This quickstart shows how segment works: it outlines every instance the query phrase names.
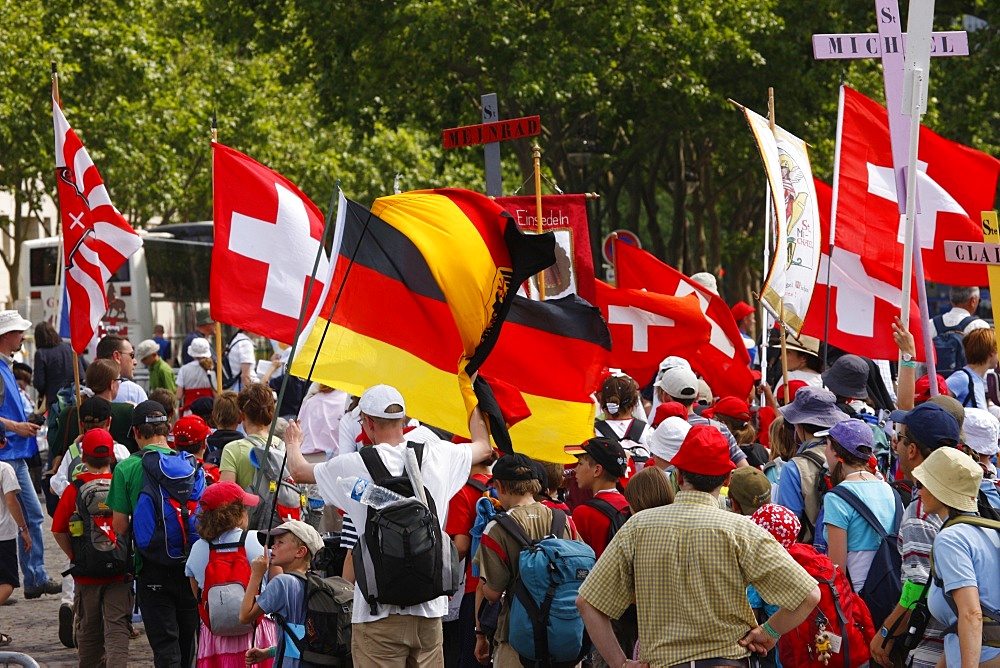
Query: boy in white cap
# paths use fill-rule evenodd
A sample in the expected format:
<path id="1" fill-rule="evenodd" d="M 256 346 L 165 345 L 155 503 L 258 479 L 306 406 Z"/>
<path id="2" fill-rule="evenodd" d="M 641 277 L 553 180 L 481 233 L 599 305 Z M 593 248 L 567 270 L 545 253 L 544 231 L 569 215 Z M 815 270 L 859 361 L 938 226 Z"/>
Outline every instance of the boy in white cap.
<path id="1" fill-rule="evenodd" d="M 159 344 L 153 339 L 148 339 L 140 342 L 135 348 L 135 357 L 149 368 L 149 387 L 150 391 L 160 388 L 168 389 L 172 394 L 176 392 L 176 382 L 172 369 L 160 356 L 159 352 L 160 348 Z"/>

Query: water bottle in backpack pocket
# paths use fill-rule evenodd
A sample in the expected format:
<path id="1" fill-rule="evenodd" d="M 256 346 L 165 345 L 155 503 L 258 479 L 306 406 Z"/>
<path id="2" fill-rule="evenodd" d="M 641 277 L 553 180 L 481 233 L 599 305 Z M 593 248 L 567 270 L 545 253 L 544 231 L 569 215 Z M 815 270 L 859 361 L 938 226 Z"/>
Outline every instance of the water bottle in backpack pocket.
<path id="1" fill-rule="evenodd" d="M 72 481 L 77 493 L 76 510 L 70 520 L 73 561 L 70 568 L 63 574 L 99 578 L 107 578 L 122 575 L 127 572 L 131 563 L 129 557 L 129 544 L 127 536 L 116 536 L 111 526 L 113 513 L 106 503 L 110 482 L 109 476 L 84 481 L 80 479 Z"/>
<path id="2" fill-rule="evenodd" d="M 165 453 L 152 449 L 142 452 L 143 484 L 136 506 L 133 512 L 132 526 L 135 543 L 142 557 L 158 564 L 176 567 L 184 565 L 191 546 L 198 538 L 195 522 L 195 512 L 205 486 L 204 472 L 196 458 L 191 453 Z"/>

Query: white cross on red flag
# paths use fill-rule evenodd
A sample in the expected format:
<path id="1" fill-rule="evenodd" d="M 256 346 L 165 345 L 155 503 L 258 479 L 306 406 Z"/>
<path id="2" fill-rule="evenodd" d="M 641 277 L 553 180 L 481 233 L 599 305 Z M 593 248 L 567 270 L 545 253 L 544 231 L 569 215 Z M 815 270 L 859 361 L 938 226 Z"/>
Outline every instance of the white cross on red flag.
<path id="1" fill-rule="evenodd" d="M 830 278 L 831 302 L 829 327 L 825 327 L 828 255 L 824 254 L 803 332 L 825 340 L 845 351 L 873 358 L 894 359 L 899 355 L 891 334 L 892 317 L 899 315 L 902 297 L 903 236 L 897 202 L 887 113 L 885 108 L 845 86 L 839 147 L 838 197 Z M 992 210 L 1000 163 L 990 156 L 941 137 L 921 126 L 919 143 L 918 208 L 916 223 L 923 253 L 925 278 L 943 284 L 980 285 L 988 282 L 985 267 L 965 264 L 958 268 L 945 260 L 944 240 L 983 242 L 978 216 L 981 210 Z M 915 336 L 918 359 L 925 360 L 917 304 L 911 299 L 909 331 Z M 830 189 L 817 181 L 823 227 L 829 230 L 830 212 Z"/>
<path id="2" fill-rule="evenodd" d="M 662 262 L 647 252 L 616 240 L 614 250 L 619 288 L 628 289 L 645 289 L 652 293 L 677 297 L 696 295 L 702 316 L 709 326 L 709 340 L 699 345 L 695 354 L 686 357 L 695 371 L 703 377 L 716 396 L 747 397 L 753 385 L 753 379 L 749 367 L 749 355 L 729 307 L 722 298 L 708 291 L 677 270 Z M 614 347 L 618 345 L 612 329 Z M 642 383 L 648 379 L 636 379 Z M 670 354 L 666 352 L 660 359 Z"/>
<path id="3" fill-rule="evenodd" d="M 66 291 L 72 347 L 79 355 L 93 339 L 98 326 L 108 307 L 105 285 L 113 274 L 142 246 L 141 238 L 112 204 L 107 190 L 99 173 L 83 144 L 68 123 L 57 101 L 53 97 L 53 116 L 57 183 L 63 235 Z"/>
<path id="4" fill-rule="evenodd" d="M 213 143 L 214 215 L 215 233 L 210 284 L 211 316 L 217 320 L 289 344 L 294 342 L 298 322 L 324 231 L 324 218 L 317 206 L 288 179 L 234 149 Z M 325 279 L 330 274 L 328 258 L 324 250 L 314 281 L 307 316 L 313 312 L 320 299 Z"/>

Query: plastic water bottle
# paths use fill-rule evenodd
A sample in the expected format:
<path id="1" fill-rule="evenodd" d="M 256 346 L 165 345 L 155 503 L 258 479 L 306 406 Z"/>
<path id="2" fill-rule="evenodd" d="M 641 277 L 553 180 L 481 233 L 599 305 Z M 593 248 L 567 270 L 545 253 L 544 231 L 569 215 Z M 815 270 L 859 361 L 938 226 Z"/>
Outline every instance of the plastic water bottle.
<path id="1" fill-rule="evenodd" d="M 399 494 L 363 478 L 356 477 L 338 478 L 337 483 L 341 490 L 353 500 L 377 509 L 383 508 L 391 503 L 407 498 Z"/>

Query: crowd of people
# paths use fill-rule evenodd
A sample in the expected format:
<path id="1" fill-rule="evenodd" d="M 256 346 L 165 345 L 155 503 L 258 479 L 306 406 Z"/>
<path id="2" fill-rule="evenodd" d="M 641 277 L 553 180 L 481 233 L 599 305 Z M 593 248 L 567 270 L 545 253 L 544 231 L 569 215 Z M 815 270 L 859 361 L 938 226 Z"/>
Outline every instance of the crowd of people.
<path id="1" fill-rule="evenodd" d="M 35 382 L 43 406 L 28 401 L 13 358 L 31 324 L 13 311 L 0 312 L 0 419 L 7 433 L 0 455 L 0 604 L 23 582 L 24 598 L 60 594 L 59 639 L 78 653 L 80 665 L 126 666 L 136 604 L 157 666 L 309 666 L 310 579 L 319 562 L 353 591 L 350 651 L 337 665 L 376 666 L 781 666 L 1000 666 L 1000 508 L 995 456 L 1000 448 L 1000 407 L 989 382 L 997 363 L 995 331 L 974 316 L 979 293 L 956 288 L 951 311 L 935 319 L 936 343 L 960 342 L 947 376 L 920 376 L 913 337 L 898 319 L 892 331 L 902 361 L 885 380 L 885 365 L 823 347 L 816 339 L 788 336 L 786 370 L 774 354 L 762 354 L 757 383 L 747 396 L 713 396 L 688 359 L 667 357 L 653 379 L 635 379 L 611 369 L 595 392 L 594 438 L 564 448 L 565 464 L 494 451 L 484 414 L 474 409 L 464 439 L 408 417 L 405 398 L 391 385 L 377 385 L 356 396 L 317 384 L 300 401 L 278 407 L 275 392 L 254 375 L 253 345 L 233 358 L 235 389 L 217 388 L 207 313 L 184 344 L 176 376 L 170 342 L 161 336 L 135 344 L 112 334 L 98 342 L 95 359 L 81 371 L 86 391 L 79 405 L 59 391 L 73 385 L 73 357 L 43 323 L 36 327 Z M 49 418 L 49 459 L 43 485 L 55 540 L 73 565 L 62 581 L 50 579 L 44 563 L 43 512 L 30 473 L 39 419 Z M 753 309 L 738 303 L 732 313 L 752 343 Z M 136 360 L 149 367 L 149 393 L 132 380 Z M 571 575 L 539 586 L 536 575 L 565 567 Z M 244 347 L 238 334 L 226 348 Z"/>

